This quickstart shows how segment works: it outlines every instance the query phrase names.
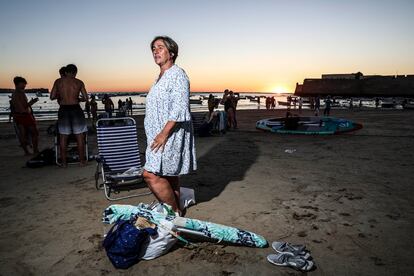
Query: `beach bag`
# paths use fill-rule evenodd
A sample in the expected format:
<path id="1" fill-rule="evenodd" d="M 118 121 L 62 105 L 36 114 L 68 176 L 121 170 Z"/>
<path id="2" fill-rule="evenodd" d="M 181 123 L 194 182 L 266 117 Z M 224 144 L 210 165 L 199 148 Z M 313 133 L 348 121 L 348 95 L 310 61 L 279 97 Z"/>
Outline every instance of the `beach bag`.
<path id="1" fill-rule="evenodd" d="M 118 220 L 116 224 L 109 231 L 103 242 L 103 246 L 105 249 L 108 257 L 115 268 L 126 269 L 139 262 L 140 258 L 139 254 L 142 246 L 148 239 L 150 235 L 156 235 L 157 233 L 156 229 L 150 228 L 140 229 L 136 228 L 132 220 Z"/>
<path id="2" fill-rule="evenodd" d="M 149 238 L 142 247 L 140 255 L 142 260 L 151 260 L 163 255 L 167 253 L 173 246 L 177 242 L 177 238 L 174 237 L 170 232 L 174 225 L 168 221 L 164 221 L 162 225 L 158 225 L 157 230 L 157 235 Z"/>

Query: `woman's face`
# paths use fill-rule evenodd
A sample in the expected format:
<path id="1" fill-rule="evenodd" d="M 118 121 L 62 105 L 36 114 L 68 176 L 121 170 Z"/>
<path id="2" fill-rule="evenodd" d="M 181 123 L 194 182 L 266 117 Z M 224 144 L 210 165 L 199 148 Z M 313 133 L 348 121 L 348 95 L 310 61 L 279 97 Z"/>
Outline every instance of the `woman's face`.
<path id="1" fill-rule="evenodd" d="M 172 62 L 172 57 L 163 41 L 164 40 L 159 39 L 154 42 L 152 50 L 154 60 L 157 65 L 161 66 L 167 63 L 171 60 Z"/>

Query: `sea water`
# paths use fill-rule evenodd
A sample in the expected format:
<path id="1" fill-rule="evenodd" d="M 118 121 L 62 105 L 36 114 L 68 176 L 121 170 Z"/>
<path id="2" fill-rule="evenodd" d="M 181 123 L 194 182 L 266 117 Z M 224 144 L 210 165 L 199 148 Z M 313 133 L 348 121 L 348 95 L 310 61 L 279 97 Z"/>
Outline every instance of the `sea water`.
<path id="1" fill-rule="evenodd" d="M 276 100 L 276 108 L 287 108 L 287 106 L 277 104 L 279 102 L 286 102 L 288 96 L 293 94 L 251 93 L 241 93 L 237 108 L 238 110 L 255 109 L 265 109 L 265 98 L 269 96 L 274 96 Z M 32 106 L 35 116 L 37 120 L 53 120 L 57 118 L 57 113 L 59 106 L 56 101 L 51 101 L 49 98 L 49 94 L 44 94 L 41 96 L 37 96 L 33 93 L 27 93 L 28 99 L 39 97 L 39 101 Z M 145 109 L 146 93 L 138 93 L 131 95 L 120 94 L 119 96 L 113 94 L 117 93 L 111 93 L 111 98 L 115 106 L 115 110 L 117 110 L 118 100 L 124 101 L 131 96 L 133 103 L 133 115 L 141 115 L 145 113 Z M 208 111 L 207 99 L 210 93 L 201 93 L 192 92 L 189 99 L 197 100 L 201 100 L 201 103 L 191 104 L 191 111 L 196 112 Z M 0 94 L 0 121 L 7 121 L 9 116 L 10 98 L 10 94 Z M 336 108 L 349 108 L 349 99 L 339 99 L 333 107 Z M 375 108 L 375 103 L 374 99 L 361 99 L 363 107 Z M 104 106 L 101 99 L 97 98 L 98 109 L 98 113 L 103 112 Z M 216 99 L 222 99 L 223 93 L 221 92 L 212 93 Z M 354 97 L 354 108 L 358 108 L 360 99 Z M 309 103 L 305 102 L 302 107 L 305 109 L 309 108 Z M 219 105 L 218 110 L 224 110 L 224 105 Z M 256 101 L 260 96 L 260 104 Z M 321 99 L 321 106 L 323 107 L 324 103 Z M 84 108 L 84 103 L 81 103 L 82 108 Z M 290 108 L 294 108 L 293 102 Z M 298 108 L 298 103 L 295 107 Z M 100 93 L 101 95 L 105 93 Z"/>
<path id="2" fill-rule="evenodd" d="M 39 101 L 32 106 L 33 111 L 37 120 L 52 120 L 57 118 L 57 113 L 59 106 L 56 101 L 51 101 L 49 98 L 49 94 L 44 94 L 41 96 L 37 96 L 33 93 L 26 93 L 28 100 L 38 97 Z M 276 101 L 286 101 L 287 94 L 248 93 L 239 95 L 243 98 L 238 101 L 237 109 L 265 109 L 265 96 L 275 96 Z M 131 96 L 133 103 L 133 115 L 141 115 L 145 113 L 145 109 L 146 93 L 141 93 L 133 95 L 128 95 L 112 96 L 116 93 L 111 93 L 111 98 L 115 106 L 115 111 L 117 110 L 118 100 L 124 101 Z M 208 111 L 207 98 L 210 93 L 198 93 L 192 92 L 189 99 L 197 100 L 201 100 L 201 104 L 191 104 L 191 111 Z M 10 109 L 10 94 L 0 94 L 0 121 L 7 121 L 9 116 Z M 104 108 L 101 99 L 97 99 L 98 109 L 101 113 Z M 260 105 L 255 101 L 250 100 L 250 98 L 244 98 L 247 96 L 256 98 L 262 96 L 260 100 Z M 217 99 L 221 99 L 223 93 L 212 93 Z M 224 106 L 220 104 L 218 110 L 223 110 Z M 84 103 L 81 103 L 81 107 L 84 108 Z"/>

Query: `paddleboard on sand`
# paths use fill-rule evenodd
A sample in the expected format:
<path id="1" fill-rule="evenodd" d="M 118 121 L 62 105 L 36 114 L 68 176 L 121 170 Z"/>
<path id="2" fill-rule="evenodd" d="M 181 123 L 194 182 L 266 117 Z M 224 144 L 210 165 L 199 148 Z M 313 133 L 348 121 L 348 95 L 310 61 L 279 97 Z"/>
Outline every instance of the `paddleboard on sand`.
<path id="1" fill-rule="evenodd" d="M 349 120 L 339 118 L 331 117 L 319 117 L 315 116 L 309 117 L 297 117 L 293 116 L 288 118 L 283 117 L 266 119 L 259 120 L 256 124 L 256 128 L 260 130 L 267 131 L 274 133 L 289 134 L 302 134 L 323 135 L 327 135 L 338 134 L 357 130 L 362 128 L 362 125 Z"/>

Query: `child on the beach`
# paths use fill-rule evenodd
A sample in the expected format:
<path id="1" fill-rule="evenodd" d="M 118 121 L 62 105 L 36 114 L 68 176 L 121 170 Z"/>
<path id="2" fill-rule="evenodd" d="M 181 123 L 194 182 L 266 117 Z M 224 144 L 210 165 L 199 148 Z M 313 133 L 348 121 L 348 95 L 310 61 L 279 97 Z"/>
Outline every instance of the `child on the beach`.
<path id="1" fill-rule="evenodd" d="M 17 125 L 18 135 L 21 145 L 24 151 L 25 155 L 29 155 L 30 153 L 28 149 L 29 144 L 27 140 L 28 135 L 30 132 L 32 143 L 33 149 L 33 153 L 36 154 L 38 153 L 38 132 L 35 119 L 32 112 L 31 106 L 38 101 L 38 98 L 35 98 L 28 101 L 27 97 L 24 90 L 26 86 L 27 82 L 24 78 L 20 77 L 14 77 L 15 90 L 12 95 L 11 101 L 12 109 L 12 114 L 14 121 Z"/>

